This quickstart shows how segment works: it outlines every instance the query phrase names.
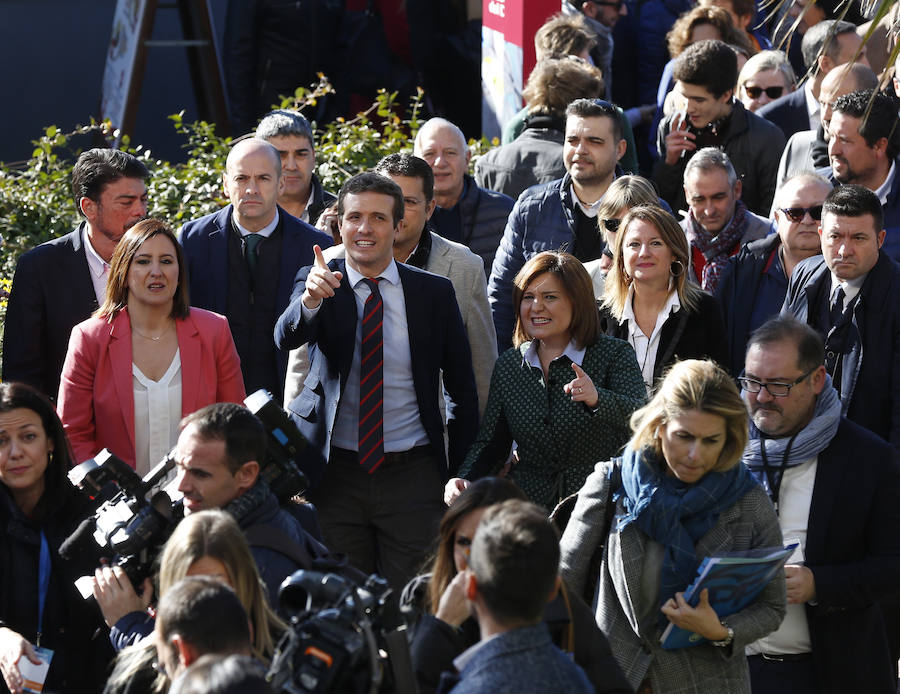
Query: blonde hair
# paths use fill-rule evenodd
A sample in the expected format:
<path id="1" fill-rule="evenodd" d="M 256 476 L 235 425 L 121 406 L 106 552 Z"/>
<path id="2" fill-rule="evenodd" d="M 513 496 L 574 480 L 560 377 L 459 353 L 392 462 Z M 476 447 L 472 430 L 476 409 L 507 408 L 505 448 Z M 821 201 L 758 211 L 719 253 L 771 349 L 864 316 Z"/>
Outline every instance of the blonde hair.
<path id="1" fill-rule="evenodd" d="M 647 405 L 633 413 L 630 422 L 633 434 L 630 444 L 634 450 L 651 449 L 661 458 L 662 452 L 658 430 L 671 420 L 685 412 L 693 410 L 721 417 L 725 421 L 726 439 L 718 460 L 712 470 L 723 472 L 735 466 L 740 460 L 748 439 L 748 414 L 746 406 L 732 378 L 711 360 L 683 360 L 675 363 L 667 372 L 659 385 L 657 392 Z"/>
<path id="2" fill-rule="evenodd" d="M 687 276 L 690 260 L 690 248 L 685 233 L 673 216 L 658 205 L 645 205 L 634 206 L 623 219 L 616 235 L 613 250 L 613 264 L 605 280 L 603 307 L 607 309 L 617 321 L 621 321 L 632 279 L 626 272 L 624 267 L 623 246 L 629 227 L 633 221 L 640 220 L 652 225 L 657 229 L 663 241 L 674 256 L 676 262 L 681 263 L 681 271 L 673 276 L 673 282 L 680 302 L 688 310 L 695 311 L 699 304 L 700 290 L 694 283 L 688 281 Z"/>

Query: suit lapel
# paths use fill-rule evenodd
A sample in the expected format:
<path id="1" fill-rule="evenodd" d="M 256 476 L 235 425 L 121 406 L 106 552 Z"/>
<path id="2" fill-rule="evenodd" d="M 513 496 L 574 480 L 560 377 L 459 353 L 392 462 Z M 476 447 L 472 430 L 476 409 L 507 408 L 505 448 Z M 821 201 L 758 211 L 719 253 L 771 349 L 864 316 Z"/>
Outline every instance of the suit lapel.
<path id="1" fill-rule="evenodd" d="M 431 252 L 425 267 L 426 271 L 446 277 L 449 277 L 451 267 L 451 263 L 449 257 L 449 246 L 436 234 L 432 234 L 431 238 L 432 242 Z M 426 228 L 425 233 L 430 233 Z"/>
<path id="2" fill-rule="evenodd" d="M 72 236 L 72 243 L 73 253 L 70 257 L 70 268 L 60 268 L 62 277 L 66 277 L 78 305 L 84 306 L 86 315 L 92 313 L 99 307 L 86 254 L 87 251 L 83 244 L 87 242 L 86 237 L 86 223 L 82 222 Z"/>
<path id="3" fill-rule="evenodd" d="M 295 232 L 293 225 L 288 222 L 287 215 L 278 207 L 279 222 L 282 228 L 282 249 L 276 301 L 276 315 L 281 315 L 288 305 L 293 288 L 295 276 L 301 267 L 295 267 L 297 259 L 303 256 L 303 250 L 301 246 L 301 238 Z"/>
<path id="4" fill-rule="evenodd" d="M 807 561 L 813 562 L 826 554 L 829 521 L 834 510 L 833 501 L 838 498 L 842 498 L 838 491 L 842 489 L 842 479 L 846 466 L 841 463 L 847 459 L 842 456 L 842 451 L 834 444 L 840 438 L 840 427 L 831 444 L 819 454 L 808 520 L 806 547 L 805 553 Z"/>
<path id="5" fill-rule="evenodd" d="M 197 328 L 191 316 L 185 319 L 176 320 L 176 327 L 178 346 L 180 352 L 182 381 L 182 417 L 199 409 L 201 372 L 202 368 L 201 359 L 201 342 Z"/>
<path id="6" fill-rule="evenodd" d="M 608 564 L 612 581 L 620 604 L 634 632 L 640 634 L 639 619 L 633 608 L 640 595 L 640 583 L 644 552 L 644 536 L 633 527 L 627 527 L 621 532 L 611 531 L 608 537 Z"/>
<path id="7" fill-rule="evenodd" d="M 431 339 L 428 316 L 430 309 L 428 305 L 434 298 L 430 293 L 426 292 L 417 273 L 402 264 L 397 264 L 405 300 L 407 319 L 407 331 L 409 339 L 412 371 L 416 391 L 418 396 L 420 384 L 426 383 L 417 376 L 423 373 L 423 360 L 430 351 Z"/>
<path id="8" fill-rule="evenodd" d="M 334 314 L 338 319 L 337 329 L 340 330 L 338 359 L 342 392 L 347 380 L 353 357 L 353 353 L 356 347 L 356 329 L 359 318 L 355 294 L 348 280 L 345 259 L 341 258 L 331 267 L 342 273 L 341 283 L 332 300 L 336 302 Z"/>
<path id="9" fill-rule="evenodd" d="M 114 385 L 132 450 L 135 446 L 134 413 L 134 397 L 132 367 L 133 362 L 130 321 L 127 310 L 122 310 L 118 314 L 110 327 L 109 356 Z"/>
<path id="10" fill-rule="evenodd" d="M 231 222 L 232 206 L 229 205 L 216 215 L 214 228 L 209 234 L 209 269 L 212 281 L 213 295 L 213 310 L 224 315 L 227 307 L 228 275 L 228 238 Z"/>

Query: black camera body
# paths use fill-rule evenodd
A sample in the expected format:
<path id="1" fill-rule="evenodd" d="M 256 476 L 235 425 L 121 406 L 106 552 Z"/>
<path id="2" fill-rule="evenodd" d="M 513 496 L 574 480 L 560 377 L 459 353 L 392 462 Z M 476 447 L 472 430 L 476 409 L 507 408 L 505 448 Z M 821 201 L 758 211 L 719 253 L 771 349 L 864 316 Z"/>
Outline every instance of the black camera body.
<path id="1" fill-rule="evenodd" d="M 364 693 L 393 692 L 416 692 L 405 634 L 402 630 L 385 628 L 384 623 L 391 592 L 386 580 L 376 575 L 369 576 L 361 587 L 338 574 L 301 570 L 284 580 L 279 593 L 279 604 L 284 612 L 291 615 L 291 626 L 278 645 L 267 676 L 274 692 L 289 694 L 324 694 L 330 692 Z"/>

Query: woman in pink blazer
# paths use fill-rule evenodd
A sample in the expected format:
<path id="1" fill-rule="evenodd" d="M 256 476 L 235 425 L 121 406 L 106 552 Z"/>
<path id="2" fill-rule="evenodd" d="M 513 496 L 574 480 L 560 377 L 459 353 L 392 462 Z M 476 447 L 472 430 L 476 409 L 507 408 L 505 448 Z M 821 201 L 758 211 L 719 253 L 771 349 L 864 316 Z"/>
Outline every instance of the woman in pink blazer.
<path id="1" fill-rule="evenodd" d="M 119 242 L 111 262 L 105 301 L 94 316 L 73 328 L 61 379 L 57 408 L 79 464 L 107 448 L 144 474 L 164 457 L 176 441 L 180 418 L 204 406 L 220 401 L 241 402 L 245 395 L 239 360 L 227 321 L 223 316 L 189 306 L 187 276 L 182 249 L 170 228 L 162 220 L 146 219 L 128 230 Z"/>

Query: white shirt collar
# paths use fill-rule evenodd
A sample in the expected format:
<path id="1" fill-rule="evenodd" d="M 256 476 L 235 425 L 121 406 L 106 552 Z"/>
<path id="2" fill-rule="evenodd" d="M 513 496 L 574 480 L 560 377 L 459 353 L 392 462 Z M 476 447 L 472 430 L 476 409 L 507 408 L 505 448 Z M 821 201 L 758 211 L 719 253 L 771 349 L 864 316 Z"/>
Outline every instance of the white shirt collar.
<path id="1" fill-rule="evenodd" d="M 602 201 L 602 197 L 592 203 L 588 204 L 582 203 L 575 192 L 574 185 L 570 183 L 570 190 L 572 198 L 579 206 L 585 215 L 591 218 L 597 218 L 599 207 Z"/>
<path id="2" fill-rule="evenodd" d="M 268 238 L 278 226 L 280 216 L 278 208 L 276 206 L 276 212 L 273 220 L 262 229 L 255 233 L 259 234 L 261 237 Z M 236 217 L 233 215 L 232 220 L 243 238 L 253 233 L 244 227 L 238 222 Z"/>
<path id="3" fill-rule="evenodd" d="M 387 281 L 396 286 L 400 286 L 400 280 L 399 273 L 396 262 L 392 258 L 388 266 L 380 273 L 377 276 Z M 351 287 L 355 288 L 362 280 L 368 277 L 363 275 L 346 263 L 346 276 Z"/>
<path id="4" fill-rule="evenodd" d="M 314 201 L 315 188 L 311 183 L 310 188 L 310 193 L 303 211 L 300 218 L 303 222 L 309 223 L 310 219 L 309 210 Z"/>
<path id="5" fill-rule="evenodd" d="M 808 80 L 804 85 L 804 90 L 806 106 L 811 125 L 812 125 L 813 120 L 819 121 L 820 105 L 819 101 L 812 95 L 812 80 Z"/>
<path id="6" fill-rule="evenodd" d="M 554 359 L 554 361 L 566 355 L 572 362 L 581 366 L 586 351 L 585 348 L 578 348 L 573 340 L 569 342 L 563 353 Z M 542 368 L 537 350 L 538 340 L 531 340 L 523 358 L 528 365 L 539 369 Z"/>
<path id="7" fill-rule="evenodd" d="M 841 280 L 831 273 L 831 288 L 829 296 L 829 304 L 833 303 L 836 291 L 839 285 L 843 288 L 845 297 L 844 302 L 845 308 L 857 296 L 863 284 L 868 273 L 852 280 Z"/>
<path id="8" fill-rule="evenodd" d="M 891 164 L 888 174 L 881 186 L 877 189 L 874 192 L 884 206 L 887 202 L 887 199 L 892 187 L 896 173 L 896 159 Z"/>
<path id="9" fill-rule="evenodd" d="M 104 273 L 105 268 L 109 268 L 109 263 L 103 260 L 92 246 L 86 228 L 85 228 L 82 235 L 86 253 L 86 256 L 90 272 L 96 278 L 100 278 Z"/>
<path id="10" fill-rule="evenodd" d="M 633 307 L 634 288 L 633 284 L 629 286 L 628 293 L 622 314 L 622 320 L 629 320 L 629 330 L 631 335 L 639 334 L 643 336 L 642 330 L 638 327 Z M 676 290 L 672 289 L 666 303 L 661 309 L 657 323 L 657 327 L 660 327 L 670 315 L 681 308 L 681 303 Z"/>

